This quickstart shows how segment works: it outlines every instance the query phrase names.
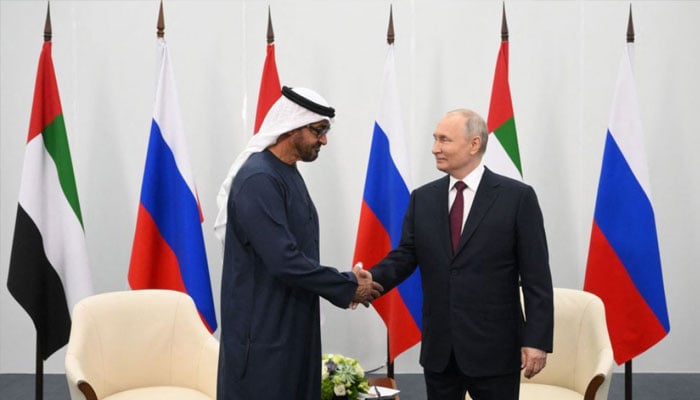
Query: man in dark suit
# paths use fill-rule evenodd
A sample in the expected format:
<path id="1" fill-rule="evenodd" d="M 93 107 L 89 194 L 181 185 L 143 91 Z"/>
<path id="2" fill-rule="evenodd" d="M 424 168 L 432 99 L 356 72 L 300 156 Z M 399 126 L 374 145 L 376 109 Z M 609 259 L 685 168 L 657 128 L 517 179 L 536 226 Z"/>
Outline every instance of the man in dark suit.
<path id="1" fill-rule="evenodd" d="M 545 365 L 547 352 L 552 352 L 553 320 L 553 294 L 547 247 L 542 215 L 534 190 L 524 183 L 493 173 L 481 163 L 489 139 L 485 121 L 472 110 L 460 109 L 447 113 L 436 126 L 432 151 L 439 170 L 449 174 L 414 190 L 404 219 L 401 242 L 383 260 L 370 269 L 373 279 L 389 291 L 410 275 L 416 267 L 420 268 L 424 301 L 420 361 L 423 368 L 429 400 L 463 400 L 467 390 L 474 400 L 518 400 L 521 368 L 528 379 L 538 373 Z M 521 310 L 520 285 L 522 289 L 525 316 Z"/>

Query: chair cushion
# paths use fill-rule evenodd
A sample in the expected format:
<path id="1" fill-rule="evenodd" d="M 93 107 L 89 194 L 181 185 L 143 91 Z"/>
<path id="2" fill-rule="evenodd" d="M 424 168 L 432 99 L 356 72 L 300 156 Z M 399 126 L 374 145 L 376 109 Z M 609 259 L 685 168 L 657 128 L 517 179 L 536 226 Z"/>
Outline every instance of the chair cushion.
<path id="1" fill-rule="evenodd" d="M 135 389 L 124 391 L 105 397 L 104 400 L 214 400 L 203 393 L 196 390 L 188 388 L 168 386 L 158 386 L 156 387 L 152 387 Z"/>
<path id="2" fill-rule="evenodd" d="M 583 395 L 575 391 L 568 389 L 562 387 L 542 384 L 522 383 L 520 386 L 520 393 L 519 400 L 545 400 L 549 399 L 564 400 L 583 400 Z"/>

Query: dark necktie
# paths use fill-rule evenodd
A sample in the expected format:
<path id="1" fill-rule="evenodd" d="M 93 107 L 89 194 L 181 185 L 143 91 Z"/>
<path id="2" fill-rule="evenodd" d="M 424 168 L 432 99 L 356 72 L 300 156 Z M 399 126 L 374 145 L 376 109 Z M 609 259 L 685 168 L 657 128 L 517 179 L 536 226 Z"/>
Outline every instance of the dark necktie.
<path id="1" fill-rule="evenodd" d="M 451 238 L 453 253 L 454 255 L 456 253 L 459 243 L 461 235 L 463 217 L 464 207 L 463 191 L 467 186 L 463 181 L 457 181 L 454 186 L 457 191 L 455 199 L 453 203 L 449 214 Z"/>

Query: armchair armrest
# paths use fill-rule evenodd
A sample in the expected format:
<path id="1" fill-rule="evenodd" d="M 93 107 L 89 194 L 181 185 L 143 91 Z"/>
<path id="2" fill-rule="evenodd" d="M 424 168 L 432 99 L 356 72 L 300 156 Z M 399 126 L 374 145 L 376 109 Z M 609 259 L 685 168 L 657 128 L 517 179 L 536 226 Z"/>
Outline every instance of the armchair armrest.
<path id="1" fill-rule="evenodd" d="M 75 357 L 69 354 L 65 357 L 65 365 L 66 377 L 72 400 L 81 399 L 80 395 L 82 394 L 86 400 L 98 400 L 95 390 L 88 381 L 86 375 Z"/>
<path id="2" fill-rule="evenodd" d="M 584 400 L 595 400 L 598 394 L 598 390 L 602 387 L 607 394 L 611 379 L 613 362 L 613 354 L 611 348 L 605 348 L 600 351 L 601 353 L 598 359 L 598 362 L 593 372 L 593 375 L 587 385 L 584 395 Z"/>
<path id="3" fill-rule="evenodd" d="M 86 400 L 98 400 L 98 399 L 94 390 L 92 387 L 88 382 L 84 381 L 80 381 L 78 384 L 78 387 L 82 394 L 85 396 Z"/>
<path id="4" fill-rule="evenodd" d="M 198 380 L 199 390 L 206 394 L 212 398 L 216 398 L 216 392 L 218 369 L 219 347 L 219 341 L 212 336 L 209 336 L 202 344 L 200 359 L 200 363 L 198 375 L 199 376 Z"/>

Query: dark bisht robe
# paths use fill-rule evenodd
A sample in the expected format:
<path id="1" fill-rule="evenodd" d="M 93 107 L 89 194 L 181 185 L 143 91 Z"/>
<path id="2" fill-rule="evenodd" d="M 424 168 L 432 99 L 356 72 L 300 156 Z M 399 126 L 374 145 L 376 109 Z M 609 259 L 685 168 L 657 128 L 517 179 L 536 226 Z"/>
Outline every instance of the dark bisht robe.
<path id="1" fill-rule="evenodd" d="M 346 308 L 358 287 L 352 272 L 339 273 L 336 269 L 319 265 L 319 229 L 317 212 L 301 176 L 295 166 L 285 164 L 268 151 L 252 154 L 234 178 L 228 201 L 228 216 L 221 293 L 221 342 L 218 377 L 218 400 L 295 399 L 320 400 L 321 353 L 319 295 L 337 306 Z"/>

